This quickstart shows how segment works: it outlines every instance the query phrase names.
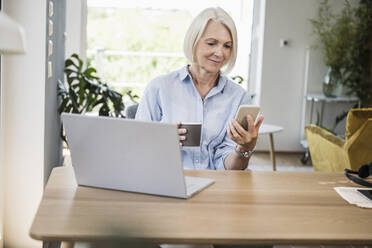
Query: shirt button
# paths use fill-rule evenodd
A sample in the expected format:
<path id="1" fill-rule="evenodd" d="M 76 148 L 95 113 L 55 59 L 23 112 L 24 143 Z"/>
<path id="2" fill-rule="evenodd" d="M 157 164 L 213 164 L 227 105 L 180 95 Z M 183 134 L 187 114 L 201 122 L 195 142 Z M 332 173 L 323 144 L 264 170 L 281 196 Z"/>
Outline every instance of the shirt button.
<path id="1" fill-rule="evenodd" d="M 199 163 L 199 160 L 195 160 L 195 163 Z"/>

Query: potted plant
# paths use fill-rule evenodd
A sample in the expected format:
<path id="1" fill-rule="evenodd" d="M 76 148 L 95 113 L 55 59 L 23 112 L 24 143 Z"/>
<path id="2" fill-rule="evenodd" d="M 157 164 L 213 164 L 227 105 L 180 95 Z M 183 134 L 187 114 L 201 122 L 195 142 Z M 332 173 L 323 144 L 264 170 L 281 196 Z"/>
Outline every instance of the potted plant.
<path id="1" fill-rule="evenodd" d="M 66 86 L 62 81 L 58 81 L 58 95 L 60 98 L 60 104 L 58 109 L 58 113 L 61 114 L 62 112 L 82 114 L 96 110 L 100 116 L 107 116 L 125 118 L 123 113 L 124 109 L 123 96 L 111 88 L 98 77 L 95 75 L 96 69 L 88 66 L 84 69 L 83 62 L 77 54 L 73 54 L 70 58 L 66 59 L 64 72 L 65 72 L 67 81 Z M 66 139 L 61 128 L 61 132 L 63 140 L 66 141 Z M 131 92 L 127 95 L 132 98 Z"/>
<path id="2" fill-rule="evenodd" d="M 323 53 L 323 61 L 329 68 L 323 84 L 323 91 L 326 96 L 336 96 L 340 94 L 340 85 L 346 86 L 346 93 L 356 95 L 359 99 L 359 104 L 354 105 L 353 108 L 360 107 L 368 107 L 372 106 L 372 82 L 371 67 L 372 55 L 371 51 L 372 45 L 372 0 L 360 0 L 356 7 L 352 7 L 348 0 L 344 0 L 344 8 L 340 14 L 336 15 L 332 13 L 328 1 L 324 0 L 320 4 L 318 11 L 318 18 L 310 20 L 313 27 L 313 32 L 316 36 L 319 43 L 316 47 L 320 48 Z M 337 116 L 333 128 L 330 130 L 335 130 L 336 126 L 346 117 L 348 110 Z"/>
<path id="3" fill-rule="evenodd" d="M 341 13 L 336 15 L 332 12 L 328 2 L 328 0 L 323 0 L 320 4 L 317 18 L 310 20 L 313 28 L 313 32 L 316 36 L 318 43 L 315 47 L 320 48 L 323 54 L 323 61 L 329 68 L 323 84 L 323 91 L 326 96 L 339 96 L 342 92 L 342 86 L 345 82 L 348 67 L 351 61 L 352 52 L 352 48 L 356 35 L 356 28 L 357 24 L 355 18 L 355 12 L 348 0 L 345 0 L 345 5 Z"/>
<path id="4" fill-rule="evenodd" d="M 349 89 L 349 93 L 353 93 L 360 99 L 361 107 L 372 107 L 372 76 L 371 72 L 372 60 L 372 0 L 360 0 L 358 6 L 355 10 L 355 17 L 356 27 L 355 34 L 350 53 L 350 61 L 345 69 L 350 73 L 348 73 L 344 83 Z"/>
<path id="5" fill-rule="evenodd" d="M 310 19 L 313 28 L 313 32 L 316 36 L 319 43 L 316 47 L 320 47 L 323 53 L 323 61 L 329 68 L 328 72 L 324 80 L 323 89 L 324 94 L 328 96 L 336 96 L 340 94 L 340 85 L 346 86 L 347 90 L 347 94 L 355 94 L 360 100 L 362 106 L 366 106 L 370 103 L 372 95 L 371 64 L 371 42 L 367 45 L 371 38 L 372 28 L 372 0 L 360 0 L 356 7 L 352 7 L 348 0 L 344 0 L 344 7 L 341 13 L 337 15 L 332 13 L 328 0 L 325 0 L 320 3 L 317 19 Z"/>

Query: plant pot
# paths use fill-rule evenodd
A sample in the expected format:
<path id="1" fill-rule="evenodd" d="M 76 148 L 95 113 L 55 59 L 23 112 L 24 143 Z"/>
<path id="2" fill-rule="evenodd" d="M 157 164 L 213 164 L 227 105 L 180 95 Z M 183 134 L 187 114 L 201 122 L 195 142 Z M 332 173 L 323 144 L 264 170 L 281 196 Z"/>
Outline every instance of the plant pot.
<path id="1" fill-rule="evenodd" d="M 342 75 L 340 69 L 333 69 L 330 67 L 324 79 L 323 84 L 323 92 L 325 96 L 330 97 L 338 97 L 342 95 L 343 91 L 343 84 Z"/>

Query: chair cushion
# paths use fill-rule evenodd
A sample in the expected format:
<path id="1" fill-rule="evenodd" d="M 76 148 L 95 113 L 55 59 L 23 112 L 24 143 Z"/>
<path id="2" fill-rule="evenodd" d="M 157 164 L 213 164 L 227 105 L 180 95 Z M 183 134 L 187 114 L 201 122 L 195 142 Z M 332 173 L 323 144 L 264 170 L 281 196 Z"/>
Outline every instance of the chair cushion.
<path id="1" fill-rule="evenodd" d="M 346 126 L 346 130 L 345 135 L 347 140 L 361 127 L 368 118 L 372 118 L 372 108 L 363 108 L 359 109 L 351 109 L 348 114 L 347 117 Z"/>
<path id="2" fill-rule="evenodd" d="M 346 168 L 349 168 L 349 161 L 347 158 L 347 154 L 343 148 L 345 141 L 322 128 L 318 126 L 313 125 L 309 125 L 305 127 L 306 135 L 313 165 L 315 171 L 322 171 L 331 172 L 342 171 Z"/>
<path id="3" fill-rule="evenodd" d="M 310 132 L 317 134 L 330 142 L 335 144 L 336 146 L 343 147 L 345 142 L 344 140 L 337 136 L 336 136 L 328 131 L 318 126 L 311 124 L 312 125 L 308 125 L 304 128 Z"/>

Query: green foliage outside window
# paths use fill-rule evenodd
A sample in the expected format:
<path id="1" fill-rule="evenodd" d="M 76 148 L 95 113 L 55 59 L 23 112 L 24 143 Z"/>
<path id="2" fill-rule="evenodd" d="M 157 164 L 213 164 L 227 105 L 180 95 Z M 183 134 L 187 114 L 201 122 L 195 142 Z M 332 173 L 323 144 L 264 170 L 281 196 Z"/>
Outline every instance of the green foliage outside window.
<path id="1" fill-rule="evenodd" d="M 110 56 L 105 56 L 104 61 L 103 59 L 104 70 L 102 74 L 106 82 L 129 82 L 148 83 L 152 79 L 157 76 L 168 73 L 177 69 L 185 65 L 188 62 L 183 58 L 155 57 L 147 57 L 125 56 L 108 55 Z"/>
<path id="2" fill-rule="evenodd" d="M 108 8 L 92 8 L 91 6 L 88 10 L 87 38 L 88 50 L 93 50 L 97 48 L 108 50 L 138 52 L 153 52 L 176 53 L 183 54 L 183 39 L 187 28 L 192 18 L 190 14 L 185 10 L 164 10 L 142 9 Z M 104 70 L 98 72 L 106 82 L 126 82 L 142 84 L 146 84 L 155 77 L 172 71 L 178 69 L 187 63 L 186 59 L 182 57 L 150 57 L 109 55 L 104 57 L 102 64 Z M 95 55 L 88 55 L 88 61 L 91 61 L 92 65 L 97 68 Z M 133 89 L 134 93 L 141 95 L 143 87 Z M 125 90 L 121 88 L 117 90 Z"/>

